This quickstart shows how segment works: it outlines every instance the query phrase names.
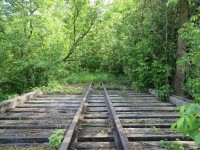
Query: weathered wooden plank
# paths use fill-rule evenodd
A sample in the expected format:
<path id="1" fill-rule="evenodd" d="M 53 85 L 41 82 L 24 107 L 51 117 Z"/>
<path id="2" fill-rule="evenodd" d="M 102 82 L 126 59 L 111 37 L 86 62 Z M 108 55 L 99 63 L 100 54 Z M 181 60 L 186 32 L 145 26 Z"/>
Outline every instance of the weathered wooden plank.
<path id="1" fill-rule="evenodd" d="M 125 131 L 129 137 L 134 137 L 132 136 L 137 137 L 138 135 L 142 136 L 141 135 L 145 137 L 145 136 L 152 135 L 152 136 L 155 135 L 173 135 L 177 134 L 175 135 L 181 135 L 177 133 L 179 132 L 174 131 L 170 131 L 170 129 L 168 128 L 159 128 L 153 127 L 151 128 L 126 128 L 124 129 Z"/>
<path id="2" fill-rule="evenodd" d="M 67 113 L 64 115 L 57 114 L 43 113 L 6 113 L 2 115 L 0 115 L 0 120 L 16 120 L 31 119 L 47 119 L 56 118 L 65 119 L 69 119 L 73 118 L 74 114 L 75 113 Z"/>
<path id="3" fill-rule="evenodd" d="M 105 139 L 110 138 L 114 139 L 112 138 L 114 138 L 112 133 L 107 133 L 109 132 L 103 130 L 99 132 L 95 131 L 87 131 L 89 132 L 83 131 L 85 132 L 79 132 L 79 139 L 82 138 L 94 139 L 95 142 L 95 139 L 93 138 L 98 138 L 96 139 L 100 138 L 98 139 L 107 138 Z"/>
<path id="4" fill-rule="evenodd" d="M 90 99 L 93 97 L 98 97 L 96 98 L 100 97 L 103 97 L 104 99 L 104 95 L 103 94 L 99 95 L 101 94 L 91 94 L 89 98 Z"/>
<path id="5" fill-rule="evenodd" d="M 89 104 L 94 103 L 101 103 L 105 104 L 105 100 L 89 100 L 88 102 Z"/>
<path id="6" fill-rule="evenodd" d="M 166 118 L 168 119 L 153 118 L 147 118 L 149 119 L 145 118 L 143 119 L 121 119 L 122 124 L 136 124 L 136 125 L 140 124 L 138 125 L 143 124 L 173 124 L 171 123 L 175 122 L 176 119 L 172 119 Z"/>
<path id="7" fill-rule="evenodd" d="M 134 150 L 166 150 L 166 148 L 164 148 L 165 144 L 161 141 L 143 141 L 141 142 L 130 142 L 131 146 Z M 79 142 L 76 144 L 76 148 L 79 149 L 89 149 L 110 148 L 114 148 L 115 144 L 114 142 Z M 197 149 L 197 148 L 194 142 L 190 141 L 165 141 L 165 143 L 169 143 L 172 147 L 174 142 L 181 144 L 182 146 L 183 144 L 184 149 L 188 150 L 189 149 Z"/>
<path id="8" fill-rule="evenodd" d="M 103 133 L 107 133 L 105 132 L 112 133 L 111 126 L 110 128 L 109 124 L 106 126 L 89 126 L 89 123 L 88 125 L 84 124 L 84 128 L 82 125 L 80 129 L 79 129 L 81 133 L 88 132 L 92 132 L 101 133 L 99 132 Z"/>
<path id="9" fill-rule="evenodd" d="M 9 144 L 16 143 L 46 143 L 50 140 L 48 138 L 50 137 L 48 136 L 41 136 L 29 137 L 21 136 L 23 137 L 18 137 L 12 136 L 14 137 L 3 137 L 1 138 L 0 136 L 0 144 L 5 144 L 5 143 Z"/>
<path id="10" fill-rule="evenodd" d="M 170 128 L 171 126 L 171 124 L 122 124 L 124 128 L 149 128 L 153 127 L 160 128 Z"/>
<path id="11" fill-rule="evenodd" d="M 149 116 L 156 115 L 161 116 L 165 116 L 170 115 L 168 116 L 172 115 L 179 116 L 177 112 L 118 112 L 119 117 L 120 116 L 126 115 L 130 115 L 137 116 L 135 115 L 140 116 L 144 116 L 144 115 L 148 117 Z"/>
<path id="12" fill-rule="evenodd" d="M 102 127 L 106 128 L 110 127 L 110 124 L 107 124 L 107 125 L 104 123 L 95 124 L 89 123 L 85 123 L 87 124 L 81 124 L 81 128 L 92 127 Z"/>
<path id="13" fill-rule="evenodd" d="M 19 137 L 30 137 L 45 136 L 50 136 L 55 129 L 2 129 L 1 132 L 0 137 L 1 139 L 9 137 L 12 138 L 17 139 Z"/>
<path id="14" fill-rule="evenodd" d="M 108 124 L 109 122 L 109 120 L 107 119 L 83 119 L 82 121 L 83 125 L 84 123 L 91 124 L 98 124 L 96 125 L 101 124 Z"/>
<path id="15" fill-rule="evenodd" d="M 137 112 L 142 111 L 140 112 L 146 111 L 150 112 L 151 111 L 160 111 L 164 112 L 173 111 L 173 112 L 178 110 L 177 109 L 176 107 L 137 107 L 131 106 L 133 107 L 115 107 L 115 110 L 118 111 L 123 112 L 128 111 L 133 112 Z"/>
<path id="16" fill-rule="evenodd" d="M 129 91 L 125 92 L 131 95 L 150 95 L 152 94 L 146 93 L 141 93 Z"/>
<path id="17" fill-rule="evenodd" d="M 32 98 L 32 100 L 37 101 L 42 101 L 40 100 L 47 101 L 52 101 L 50 100 L 57 101 L 55 100 L 60 101 L 78 101 L 78 102 L 83 100 L 80 98 L 72 98 L 68 97 L 58 98 L 59 97 L 51 98 L 53 97 L 46 98 L 42 98 L 36 97 L 38 98 Z"/>
<path id="18" fill-rule="evenodd" d="M 14 108 L 16 106 L 22 104 L 26 101 L 31 99 L 32 98 L 42 94 L 42 92 L 38 91 L 34 91 L 36 92 L 31 92 L 17 97 L 15 98 L 10 99 L 2 102 L 0 102 L 0 113 L 2 113 L 6 111 L 8 109 Z"/>
<path id="19" fill-rule="evenodd" d="M 119 99 L 123 100 L 121 99 L 130 100 L 157 100 L 157 98 L 155 97 L 136 97 L 128 95 L 124 96 L 126 95 L 121 95 L 123 96 L 115 97 L 111 97 L 111 100 L 115 99 L 116 100 L 121 100 Z"/>
<path id="20" fill-rule="evenodd" d="M 182 99 L 175 96 L 170 96 L 169 99 L 169 101 L 177 106 L 188 105 L 189 105 L 193 102 L 191 100 L 185 101 L 187 100 L 182 100 Z"/>
<path id="21" fill-rule="evenodd" d="M 28 124 L 25 125 L 21 124 L 17 124 L 15 125 L 0 125 L 0 129 L 4 129 L 2 130 L 7 129 L 64 129 L 70 124 L 62 124 L 51 125 L 47 124 L 43 125 L 34 124 L 36 125 Z"/>
<path id="22" fill-rule="evenodd" d="M 86 111 L 87 110 L 89 112 L 107 112 L 108 111 L 107 107 L 87 107 Z"/>
<path id="23" fill-rule="evenodd" d="M 22 108 L 27 107 L 70 107 L 68 106 L 73 107 L 69 105 L 64 103 L 53 103 L 49 102 L 48 104 L 24 104 L 16 107 L 24 107 Z M 76 107 L 79 105 L 75 105 Z"/>
<path id="24" fill-rule="evenodd" d="M 114 142 L 78 142 L 75 144 L 75 148 L 78 149 L 101 149 L 101 148 L 105 150 L 107 150 L 107 148 L 112 149 L 112 150 L 116 149 L 116 146 Z"/>
<path id="25" fill-rule="evenodd" d="M 51 107 L 53 108 L 16 108 L 8 110 L 7 112 L 12 113 L 53 113 L 55 114 L 60 113 L 64 114 L 62 113 L 75 113 L 77 109 L 67 108 L 66 109 L 62 108 L 55 108 Z"/>
<path id="26" fill-rule="evenodd" d="M 161 103 L 159 101 L 155 100 L 134 100 L 130 99 L 132 100 L 112 100 L 112 103 Z"/>
<path id="27" fill-rule="evenodd" d="M 166 140 L 170 141 L 178 139 L 180 140 L 184 140 L 188 141 L 187 140 L 191 141 L 191 139 L 187 138 L 189 137 L 184 138 L 180 135 L 174 134 L 168 135 L 170 134 L 162 135 L 154 135 L 156 134 L 152 135 L 148 135 L 144 136 L 144 134 L 129 134 L 127 135 L 130 142 L 131 141 L 155 141 Z"/>
<path id="28" fill-rule="evenodd" d="M 9 125 L 7 126 L 22 125 L 57 125 L 68 124 L 72 121 L 70 120 L 65 120 L 57 118 L 41 119 L 42 120 L 37 119 L 33 118 L 35 119 L 24 120 L 20 119 L 21 120 L 1 120 L 1 126 L 4 127 L 2 126 L 6 126 Z"/>
<path id="29" fill-rule="evenodd" d="M 15 149 L 20 150 L 30 150 L 28 149 L 34 150 L 38 150 L 42 148 L 42 150 L 45 149 L 49 148 L 49 143 L 45 142 L 43 143 L 9 143 L 1 144 L 0 142 L 0 148 L 2 148 L 4 150 L 17 150 Z"/>
<path id="30" fill-rule="evenodd" d="M 106 107 L 106 104 L 104 103 L 90 103 L 89 102 L 88 107 Z"/>
<path id="31" fill-rule="evenodd" d="M 116 107 L 125 107 L 129 106 L 142 107 L 169 107 L 176 106 L 170 103 L 163 103 L 159 102 L 161 103 L 157 102 L 159 103 L 114 103 L 112 104 Z"/>
<path id="32" fill-rule="evenodd" d="M 179 115 L 177 114 L 173 114 L 169 112 L 171 114 L 166 114 L 162 113 L 158 114 L 160 113 L 151 113 L 145 114 L 145 113 L 144 111 L 142 115 L 141 113 L 135 114 L 135 112 L 132 112 L 132 114 L 129 114 L 125 113 L 127 114 L 123 113 L 125 114 L 118 113 L 119 118 L 128 119 L 144 118 L 179 118 Z"/>
<path id="33" fill-rule="evenodd" d="M 84 115 L 84 119 L 107 119 L 108 117 L 108 115 L 106 114 L 101 113 L 100 115 L 100 113 L 96 114 L 95 113 L 89 114 L 88 113 Z"/>
<path id="34" fill-rule="evenodd" d="M 173 143 L 175 142 L 180 144 L 181 146 L 182 144 L 185 150 L 193 149 L 197 149 L 197 148 L 194 142 L 190 141 L 165 141 L 166 142 L 158 141 L 139 141 L 141 142 L 137 141 L 139 142 L 130 142 L 131 145 L 133 149 L 138 150 L 165 150 L 167 149 L 163 147 L 167 144 L 164 143 L 169 143 L 170 146 L 173 146 Z"/>
<path id="35" fill-rule="evenodd" d="M 48 101 L 49 100 L 45 101 L 43 100 L 39 101 L 31 100 L 30 101 L 23 103 L 28 105 L 35 104 L 44 104 L 45 105 L 51 103 L 51 104 L 58 103 L 63 104 L 67 105 L 65 104 L 70 105 L 78 105 L 78 107 L 81 102 L 82 101 L 64 101 L 66 100 L 60 101 L 56 101 L 52 100 Z"/>
<path id="36" fill-rule="evenodd" d="M 129 94 L 129 96 L 134 97 L 149 97 L 147 98 L 151 97 L 155 97 L 156 99 L 156 96 L 152 95 L 148 94 L 150 95 L 146 95 L 140 94 L 142 95 Z"/>
<path id="37" fill-rule="evenodd" d="M 50 98 L 57 97 L 64 97 L 77 98 L 83 98 L 83 97 L 82 93 L 81 95 L 73 95 L 69 94 L 65 95 L 53 94 L 45 94 L 45 93 L 42 95 L 37 97 L 44 98 L 52 97 Z"/>

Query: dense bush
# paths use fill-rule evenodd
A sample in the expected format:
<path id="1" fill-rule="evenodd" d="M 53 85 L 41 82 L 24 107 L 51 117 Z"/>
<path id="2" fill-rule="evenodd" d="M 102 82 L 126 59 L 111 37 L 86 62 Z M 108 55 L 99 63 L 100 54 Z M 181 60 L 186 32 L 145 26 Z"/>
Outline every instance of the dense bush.
<path id="1" fill-rule="evenodd" d="M 169 5 L 173 1 L 177 4 L 184 1 L 173 0 L 169 0 L 168 8 L 165 1 L 159 1 L 155 0 L 147 1 L 125 0 L 116 0 L 109 4 L 99 1 L 94 2 L 81 0 L 73 1 L 60 0 L 50 1 L 41 1 L 33 0 L 31 1 L 21 1 L 20 6 L 18 1 L 0 1 L 0 66 L 0 89 L 1 95 L 5 97 L 6 93 L 20 94 L 29 90 L 37 86 L 44 86 L 49 84 L 49 82 L 60 80 L 67 82 L 74 83 L 85 81 L 89 78 L 87 73 L 78 73 L 83 71 L 94 72 L 108 72 L 117 76 L 122 75 L 127 75 L 130 84 L 137 90 L 142 91 L 150 87 L 156 89 L 160 99 L 164 100 L 169 93 L 173 92 L 176 77 L 177 45 L 179 36 L 187 41 L 187 48 L 185 56 L 179 63 L 185 67 L 186 77 L 186 84 L 182 85 L 190 98 L 194 98 L 196 102 L 200 102 L 200 67 L 199 62 L 200 58 L 199 47 L 199 12 L 196 8 L 200 3 L 196 1 L 190 1 L 189 8 L 190 15 L 194 15 L 191 21 L 186 24 L 184 28 L 180 30 L 180 25 L 179 21 L 181 16 L 180 5 Z M 108 77 L 103 74 L 99 74 L 96 79 L 92 78 L 96 81 Z"/>
<path id="2" fill-rule="evenodd" d="M 186 24 L 185 25 L 185 29 L 180 30 L 181 35 L 186 41 L 187 39 L 187 44 L 188 48 L 184 58 L 183 59 L 180 63 L 186 68 L 186 75 L 187 77 L 185 89 L 185 90 L 196 100 L 194 101 L 200 103 L 200 62 L 199 64 L 200 56 L 200 15 L 196 15 L 192 17 L 190 22 Z M 199 6 L 199 10 L 200 12 L 200 8 Z"/>

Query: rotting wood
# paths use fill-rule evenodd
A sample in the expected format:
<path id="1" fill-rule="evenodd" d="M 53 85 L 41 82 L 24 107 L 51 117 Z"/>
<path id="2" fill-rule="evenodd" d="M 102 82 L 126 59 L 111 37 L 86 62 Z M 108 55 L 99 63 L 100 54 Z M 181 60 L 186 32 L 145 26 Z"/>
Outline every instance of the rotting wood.
<path id="1" fill-rule="evenodd" d="M 0 102 L 0 113 L 2 113 L 9 109 L 13 108 L 18 105 L 22 104 L 27 101 L 39 95 L 42 95 L 42 92 L 40 91 L 36 91 L 32 92 L 19 96 L 15 98 L 10 99 L 2 102 Z"/>

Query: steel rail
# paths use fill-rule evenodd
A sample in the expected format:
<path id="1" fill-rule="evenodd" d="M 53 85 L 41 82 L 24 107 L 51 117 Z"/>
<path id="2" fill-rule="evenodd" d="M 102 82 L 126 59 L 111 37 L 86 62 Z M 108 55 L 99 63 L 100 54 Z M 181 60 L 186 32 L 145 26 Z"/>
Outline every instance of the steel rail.
<path id="1" fill-rule="evenodd" d="M 106 99 L 106 101 L 109 111 L 109 116 L 111 120 L 113 127 L 113 133 L 115 142 L 118 150 L 130 150 L 132 149 L 128 139 L 124 130 L 120 121 L 119 117 L 118 117 L 114 107 L 110 99 L 106 89 L 103 83 L 102 84 L 102 85 L 104 89 L 104 95 Z"/>
<path id="2" fill-rule="evenodd" d="M 85 103 L 89 96 L 90 91 L 92 84 L 93 83 L 91 83 L 88 88 L 86 93 L 77 111 L 74 118 L 73 117 L 72 123 L 71 123 L 69 128 L 67 129 L 67 133 L 66 133 L 61 145 L 59 149 L 60 150 L 67 150 L 71 142 L 75 129 L 79 120 L 81 114 L 85 105 Z"/>

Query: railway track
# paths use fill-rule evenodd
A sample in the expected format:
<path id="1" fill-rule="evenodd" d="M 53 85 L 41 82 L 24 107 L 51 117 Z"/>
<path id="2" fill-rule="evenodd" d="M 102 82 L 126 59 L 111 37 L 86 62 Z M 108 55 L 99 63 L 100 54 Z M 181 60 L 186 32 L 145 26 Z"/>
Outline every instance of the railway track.
<path id="1" fill-rule="evenodd" d="M 170 126 L 179 116 L 174 105 L 167 102 L 161 102 L 156 99 L 156 97 L 146 93 L 137 93 L 127 89 L 115 90 L 106 90 L 106 87 L 102 83 L 100 90 L 97 90 L 91 83 L 84 97 L 76 95 L 72 96 L 44 95 L 32 99 L 21 105 L 7 111 L 0 115 L 0 149 L 6 146 L 13 146 L 17 147 L 45 145 L 48 146 L 48 139 L 52 132 L 58 129 L 65 129 L 66 131 L 60 150 L 73 149 L 102 149 L 106 150 L 108 149 L 127 150 L 131 149 L 138 150 L 142 149 L 151 150 L 160 150 L 168 148 L 172 149 L 178 146 L 187 149 L 195 149 L 195 144 L 187 138 L 183 139 L 177 132 L 172 132 L 169 130 Z"/>

